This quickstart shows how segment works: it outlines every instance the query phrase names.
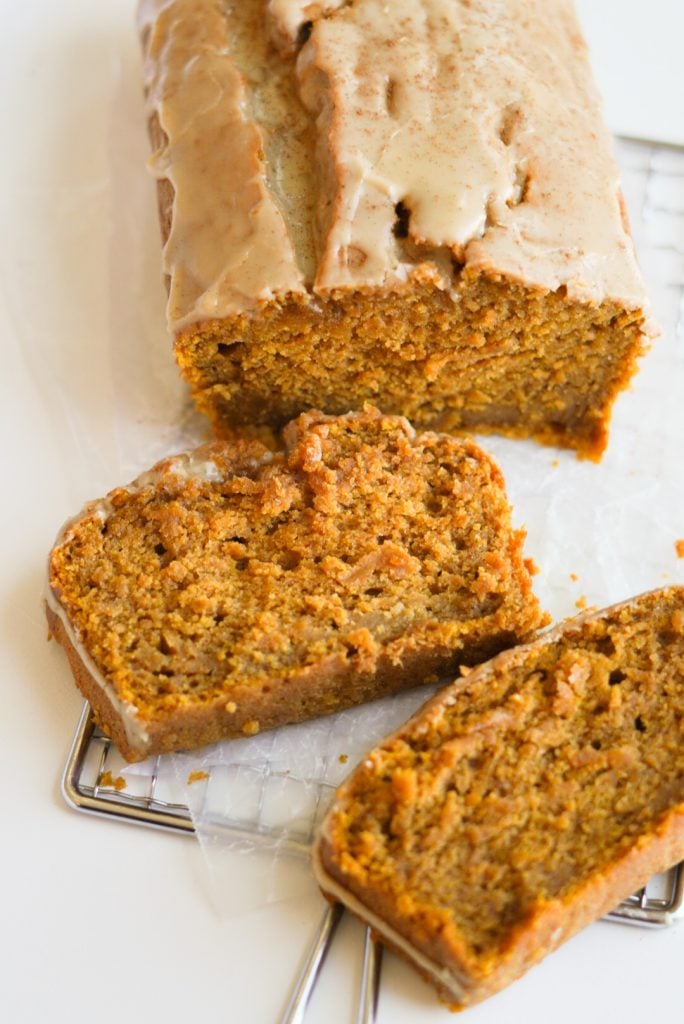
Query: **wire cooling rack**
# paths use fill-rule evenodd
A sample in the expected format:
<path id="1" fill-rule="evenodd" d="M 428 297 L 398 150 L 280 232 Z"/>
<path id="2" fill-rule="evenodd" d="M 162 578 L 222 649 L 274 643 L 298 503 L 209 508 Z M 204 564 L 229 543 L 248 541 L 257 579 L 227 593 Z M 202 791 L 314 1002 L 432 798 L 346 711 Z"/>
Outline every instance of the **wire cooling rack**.
<path id="1" fill-rule="evenodd" d="M 86 703 L 63 776 L 63 794 L 70 805 L 79 810 L 113 819 L 193 835 L 193 818 L 184 787 L 170 779 L 168 771 L 161 770 L 161 759 L 154 760 L 144 773 L 120 775 L 125 765 L 107 737 L 96 727 Z M 641 262 L 650 277 L 678 303 L 674 326 L 677 344 L 684 350 L 684 149 L 628 139 L 617 139 L 616 147 Z M 278 771 L 268 761 L 243 767 L 241 780 L 252 794 L 222 820 L 220 805 L 213 814 L 225 833 L 257 842 L 279 842 L 303 853 L 307 848 L 336 783 L 333 776 L 294 780 L 286 770 Z M 680 864 L 666 875 L 658 876 L 644 889 L 624 901 L 606 919 L 656 928 L 667 924 L 684 899 L 684 864 Z M 342 912 L 339 906 L 327 907 L 280 1024 L 300 1022 Z M 366 931 L 357 1024 L 371 1024 L 375 1019 L 381 964 L 380 951 Z M 275 821 L 267 814 L 270 785 L 295 786 L 302 782 L 306 791 L 295 820 Z"/>

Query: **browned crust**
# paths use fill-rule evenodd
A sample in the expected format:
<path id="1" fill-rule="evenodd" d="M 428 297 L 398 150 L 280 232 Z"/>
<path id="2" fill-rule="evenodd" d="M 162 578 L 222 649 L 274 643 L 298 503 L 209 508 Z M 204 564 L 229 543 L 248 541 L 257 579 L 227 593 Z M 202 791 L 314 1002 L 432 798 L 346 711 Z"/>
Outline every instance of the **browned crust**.
<path id="1" fill-rule="evenodd" d="M 143 760 L 147 753 L 136 750 L 130 744 L 122 720 L 117 710 L 103 690 L 99 686 L 83 663 L 60 618 L 46 600 L 45 609 L 50 635 L 61 644 L 66 653 L 75 683 L 90 705 L 97 724 L 114 742 L 124 758 L 130 762 Z"/>
<path id="2" fill-rule="evenodd" d="M 505 630 L 497 632 L 483 624 L 470 635 L 459 649 L 441 644 L 431 644 L 428 636 L 404 655 L 400 666 L 387 654 L 379 654 L 374 672 L 363 672 L 339 655 L 302 670 L 285 680 L 273 680 L 264 694 L 262 687 L 233 685 L 219 696 L 202 704 L 182 704 L 162 718 L 142 722 L 150 737 L 144 749 L 131 743 L 118 710 L 86 666 L 58 615 L 46 604 L 46 613 L 50 632 L 65 649 L 76 685 L 91 705 L 97 723 L 114 742 L 126 760 L 134 762 L 149 756 L 186 748 L 195 748 L 225 739 L 235 738 L 332 713 L 405 690 L 411 686 L 429 683 L 454 672 L 460 662 L 482 660 L 515 640 Z"/>
<path id="3" fill-rule="evenodd" d="M 424 970 L 373 921 L 373 927 L 381 941 L 413 966 L 431 984 L 436 987 L 441 999 L 454 1011 L 462 1010 L 503 989 L 585 927 L 611 911 L 624 899 L 645 885 L 652 876 L 668 869 L 684 857 L 684 804 L 665 814 L 649 835 L 640 837 L 635 845 L 606 869 L 579 886 L 566 901 L 556 900 L 539 904 L 527 918 L 513 929 L 496 969 L 487 975 L 479 975 L 469 967 L 462 945 L 451 924 L 445 920 L 441 911 L 425 908 L 421 921 L 407 921 L 381 893 L 356 886 L 338 867 L 333 858 L 329 841 L 323 832 L 317 848 L 323 868 L 340 885 L 345 888 L 390 928 L 396 931 L 426 957 L 446 967 L 463 980 L 464 994 L 460 1000 L 431 974 Z M 339 899 L 326 892 L 324 879 L 318 878 L 323 892 L 329 898 Z M 351 909 L 361 921 L 371 923 L 355 909 Z"/>

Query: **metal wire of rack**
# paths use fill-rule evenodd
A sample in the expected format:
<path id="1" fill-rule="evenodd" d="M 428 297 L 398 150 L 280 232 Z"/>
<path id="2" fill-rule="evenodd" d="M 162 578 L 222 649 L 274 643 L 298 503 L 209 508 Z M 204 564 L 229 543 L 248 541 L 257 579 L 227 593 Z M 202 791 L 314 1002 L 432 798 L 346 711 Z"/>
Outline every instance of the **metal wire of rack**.
<path id="1" fill-rule="evenodd" d="M 159 758 L 148 775 L 127 776 L 124 789 L 119 780 L 118 754 L 108 738 L 98 729 L 86 704 L 79 722 L 62 779 L 62 791 L 68 804 L 78 810 L 102 817 L 189 835 L 194 833 L 193 815 L 182 793 L 169 785 L 167 773 L 159 772 Z M 641 213 L 636 239 L 642 256 L 645 248 L 658 263 L 660 282 L 665 289 L 676 289 L 678 304 L 676 339 L 684 345 L 684 148 L 631 139 L 617 139 L 617 149 L 632 210 Z M 327 803 L 326 796 L 335 785 L 316 778 L 314 798 L 309 801 L 308 818 L 293 831 L 286 822 L 275 826 L 261 819 L 267 783 L 272 777 L 267 767 L 253 772 L 258 795 L 249 818 L 215 821 L 229 834 L 248 837 L 255 842 L 279 840 L 299 852 L 305 852 Z M 625 900 L 603 920 L 652 927 L 666 926 L 684 901 L 684 862 Z M 292 993 L 280 1024 L 299 1024 L 337 927 L 342 912 L 339 906 L 330 906 L 325 911 Z M 367 929 L 356 1024 L 371 1024 L 375 1021 L 381 968 L 380 948 L 375 945 Z"/>

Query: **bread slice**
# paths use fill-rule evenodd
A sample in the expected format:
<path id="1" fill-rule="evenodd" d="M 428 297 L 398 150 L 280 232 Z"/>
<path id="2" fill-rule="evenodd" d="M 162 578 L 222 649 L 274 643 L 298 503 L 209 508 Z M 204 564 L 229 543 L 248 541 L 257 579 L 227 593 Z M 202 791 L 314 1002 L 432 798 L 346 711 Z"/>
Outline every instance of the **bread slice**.
<path id="1" fill-rule="evenodd" d="M 410 960 L 454 1008 L 464 1008 L 503 988 L 588 923 L 604 915 L 656 873 L 684 858 L 684 746 L 681 739 L 684 704 L 684 587 L 672 587 L 644 595 L 601 612 L 568 621 L 532 643 L 503 653 L 432 698 L 404 727 L 371 752 L 339 790 L 320 831 L 313 860 L 323 891 L 371 924 L 382 940 Z"/>
<path id="2" fill-rule="evenodd" d="M 315 412 L 303 415 L 284 430 L 284 450 L 275 452 L 256 441 L 214 442 L 188 454 L 168 459 L 133 483 L 90 505 L 62 531 L 49 561 L 48 618 L 52 632 L 66 648 L 77 683 L 92 705 L 97 719 L 129 759 L 239 736 L 328 713 L 456 672 L 459 663 L 473 664 L 531 635 L 543 620 L 522 554 L 523 533 L 512 529 L 502 476 L 490 458 L 473 443 L 432 433 L 416 434 L 406 421 L 370 409 L 334 419 Z"/>

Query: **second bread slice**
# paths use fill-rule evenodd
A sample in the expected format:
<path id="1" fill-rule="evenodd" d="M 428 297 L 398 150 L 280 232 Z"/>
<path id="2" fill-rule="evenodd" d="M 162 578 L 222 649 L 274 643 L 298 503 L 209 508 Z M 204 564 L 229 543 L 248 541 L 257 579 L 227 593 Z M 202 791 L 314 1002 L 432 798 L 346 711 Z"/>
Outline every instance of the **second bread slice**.
<path id="1" fill-rule="evenodd" d="M 684 857 L 684 749 L 681 742 L 684 701 L 684 586 L 656 591 L 595 614 L 568 621 L 528 645 L 501 654 L 432 698 L 404 727 L 373 750 L 340 789 L 321 830 L 314 857 L 320 884 L 329 897 L 340 899 L 433 982 L 453 1008 L 464 1009 L 501 989 L 587 924 L 606 913 L 660 872 Z"/>

